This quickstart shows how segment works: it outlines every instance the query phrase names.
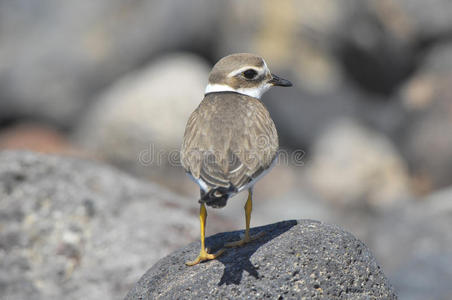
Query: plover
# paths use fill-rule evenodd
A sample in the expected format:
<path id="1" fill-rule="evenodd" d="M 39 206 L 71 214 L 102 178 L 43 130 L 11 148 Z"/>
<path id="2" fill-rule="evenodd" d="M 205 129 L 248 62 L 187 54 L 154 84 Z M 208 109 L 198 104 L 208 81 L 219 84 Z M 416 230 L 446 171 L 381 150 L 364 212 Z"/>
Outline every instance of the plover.
<path id="1" fill-rule="evenodd" d="M 189 265 L 195 265 L 202 261 L 214 259 L 223 253 L 224 248 L 213 254 L 209 254 L 204 242 L 207 213 L 206 205 L 216 208 L 224 207 L 230 197 L 244 190 L 248 190 L 248 196 L 245 206 L 246 229 L 244 239 L 224 245 L 228 247 L 241 246 L 261 236 L 250 236 L 249 231 L 252 206 L 252 197 L 253 185 L 273 166 L 276 159 L 278 147 L 278 136 L 274 123 L 265 107 L 260 100 L 261 95 L 273 86 L 280 86 L 287 87 L 292 85 L 289 81 L 272 74 L 268 68 L 264 59 L 254 54 L 239 53 L 227 56 L 219 60 L 214 66 L 210 72 L 204 98 L 198 107 L 190 116 L 186 126 L 181 152 L 181 164 L 193 180 L 199 185 L 201 195 L 200 199 L 201 249 L 199 256 L 193 261 L 185 263 Z"/>

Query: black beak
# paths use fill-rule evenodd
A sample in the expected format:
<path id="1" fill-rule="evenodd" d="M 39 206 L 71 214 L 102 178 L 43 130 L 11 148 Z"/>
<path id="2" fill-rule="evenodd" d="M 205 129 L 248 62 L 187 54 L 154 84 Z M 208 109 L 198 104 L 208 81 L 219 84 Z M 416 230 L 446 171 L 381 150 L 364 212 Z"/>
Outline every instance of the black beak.
<path id="1" fill-rule="evenodd" d="M 268 82 L 274 86 L 277 86 L 288 87 L 292 86 L 292 83 L 289 81 L 285 79 L 281 78 L 278 76 L 274 74 L 270 74 L 272 75 L 272 79 Z"/>

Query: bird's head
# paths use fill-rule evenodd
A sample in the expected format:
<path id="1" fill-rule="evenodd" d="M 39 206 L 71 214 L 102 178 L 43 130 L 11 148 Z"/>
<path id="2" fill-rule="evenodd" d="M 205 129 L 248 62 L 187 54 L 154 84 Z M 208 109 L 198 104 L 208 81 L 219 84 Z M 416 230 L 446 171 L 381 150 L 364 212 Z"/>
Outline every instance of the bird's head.
<path id="1" fill-rule="evenodd" d="M 235 92 L 256 98 L 260 98 L 267 90 L 274 86 L 280 86 L 287 87 L 292 86 L 291 82 L 276 75 L 271 73 L 262 57 L 253 54 L 245 53 L 239 53 L 225 56 L 217 62 L 212 69 L 209 75 L 209 81 L 204 94 L 219 92 Z"/>

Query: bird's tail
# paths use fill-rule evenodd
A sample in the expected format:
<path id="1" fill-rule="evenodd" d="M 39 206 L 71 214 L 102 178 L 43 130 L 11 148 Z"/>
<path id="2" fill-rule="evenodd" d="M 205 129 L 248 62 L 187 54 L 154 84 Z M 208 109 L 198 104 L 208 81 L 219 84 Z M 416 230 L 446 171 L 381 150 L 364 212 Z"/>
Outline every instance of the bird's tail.
<path id="1" fill-rule="evenodd" d="M 231 195 L 237 192 L 237 189 L 233 186 L 228 187 L 222 187 L 214 188 L 210 190 L 206 193 L 203 193 L 200 198 L 199 203 L 204 203 L 208 206 L 210 206 L 214 208 L 220 208 L 224 207 L 227 203 L 227 201 Z"/>

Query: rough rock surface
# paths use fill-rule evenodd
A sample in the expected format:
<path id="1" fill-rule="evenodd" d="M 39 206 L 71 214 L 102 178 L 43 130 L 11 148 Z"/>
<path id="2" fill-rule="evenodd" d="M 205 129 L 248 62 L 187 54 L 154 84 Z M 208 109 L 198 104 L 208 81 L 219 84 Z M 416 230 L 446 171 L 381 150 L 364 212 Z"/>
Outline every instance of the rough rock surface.
<path id="1" fill-rule="evenodd" d="M 199 242 L 193 243 L 172 253 L 158 262 L 146 273 L 129 293 L 125 299 L 204 299 L 208 298 L 235 299 L 292 299 L 296 298 L 355 299 L 396 299 L 395 293 L 367 247 L 352 235 L 335 226 L 309 220 L 286 221 L 252 229 L 252 234 L 263 230 L 267 234 L 262 238 L 241 248 L 230 249 L 217 260 L 202 263 L 192 267 L 185 266 L 184 262 L 195 257 L 199 250 Z M 224 242 L 239 239 L 239 231 L 214 235 L 206 240 L 207 247 L 215 250 L 221 247 Z"/>
<path id="2" fill-rule="evenodd" d="M 196 209 L 190 209 L 194 203 L 168 192 L 156 185 L 139 181 L 112 168 L 103 166 L 95 162 L 69 158 L 35 154 L 27 152 L 6 152 L 0 152 L 0 299 L 122 299 L 150 264 L 185 244 L 198 238 L 199 227 Z"/>

